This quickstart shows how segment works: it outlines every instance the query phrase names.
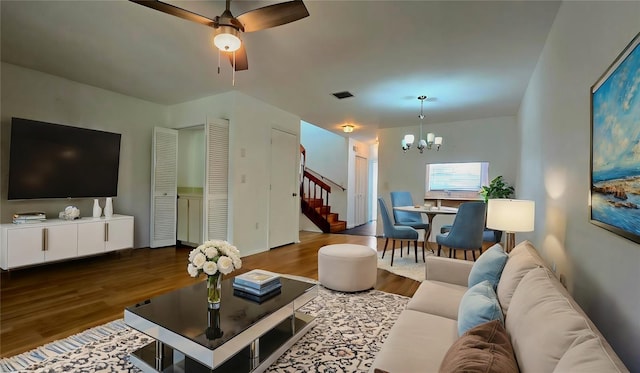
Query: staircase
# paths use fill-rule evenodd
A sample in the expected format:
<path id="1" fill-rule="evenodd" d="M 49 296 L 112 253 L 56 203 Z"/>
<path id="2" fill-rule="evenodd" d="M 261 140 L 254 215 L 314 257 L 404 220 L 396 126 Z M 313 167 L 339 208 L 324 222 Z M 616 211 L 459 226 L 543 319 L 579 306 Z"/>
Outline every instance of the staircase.
<path id="1" fill-rule="evenodd" d="M 324 201 L 319 198 L 310 198 L 302 197 L 302 208 L 305 215 L 325 233 L 330 233 L 342 231 L 346 229 L 346 221 L 339 220 L 339 214 L 331 212 L 331 207 L 327 205 L 324 205 Z"/>
<path id="2" fill-rule="evenodd" d="M 329 204 L 329 196 L 331 192 L 331 186 L 326 183 L 305 169 L 304 169 L 303 176 L 300 187 L 301 205 L 303 214 L 308 218 L 325 233 L 332 233 L 342 231 L 346 229 L 346 221 L 339 220 L 338 214 L 331 212 L 331 208 Z M 301 151 L 303 158 L 303 167 L 304 167 L 305 153 L 304 149 L 301 145 Z"/>

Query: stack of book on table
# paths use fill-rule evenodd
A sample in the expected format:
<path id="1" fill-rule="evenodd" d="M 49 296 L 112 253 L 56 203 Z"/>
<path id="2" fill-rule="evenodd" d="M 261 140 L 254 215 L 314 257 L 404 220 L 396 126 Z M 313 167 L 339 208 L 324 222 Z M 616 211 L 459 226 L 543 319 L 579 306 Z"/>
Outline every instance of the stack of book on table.
<path id="1" fill-rule="evenodd" d="M 46 221 L 46 216 L 44 212 L 27 212 L 25 213 L 17 213 L 13 215 L 13 224 L 17 224 L 38 223 Z"/>
<path id="2" fill-rule="evenodd" d="M 242 297 L 253 301 L 260 302 L 264 301 L 280 293 L 281 291 L 281 287 L 280 276 L 270 272 L 259 270 L 253 270 L 246 273 L 236 276 L 233 281 L 234 295 Z"/>

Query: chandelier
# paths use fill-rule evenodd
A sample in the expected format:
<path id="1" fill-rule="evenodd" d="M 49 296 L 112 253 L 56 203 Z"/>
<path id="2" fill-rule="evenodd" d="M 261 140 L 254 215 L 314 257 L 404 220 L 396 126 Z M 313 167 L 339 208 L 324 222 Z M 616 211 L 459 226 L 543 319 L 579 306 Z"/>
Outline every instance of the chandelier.
<path id="1" fill-rule="evenodd" d="M 424 100 L 427 98 L 424 94 L 418 97 L 420 101 L 420 112 L 419 116 L 420 122 L 420 134 L 418 143 L 417 147 L 420 153 L 423 153 L 424 149 L 432 149 L 434 145 L 437 152 L 439 150 L 443 142 L 443 138 L 439 136 L 435 136 L 435 134 L 431 132 L 427 133 L 426 140 L 422 137 L 422 128 L 424 116 L 423 109 Z M 401 142 L 403 151 L 406 153 L 407 150 L 411 148 L 411 147 L 414 142 L 415 138 L 413 134 L 406 134 Z"/>

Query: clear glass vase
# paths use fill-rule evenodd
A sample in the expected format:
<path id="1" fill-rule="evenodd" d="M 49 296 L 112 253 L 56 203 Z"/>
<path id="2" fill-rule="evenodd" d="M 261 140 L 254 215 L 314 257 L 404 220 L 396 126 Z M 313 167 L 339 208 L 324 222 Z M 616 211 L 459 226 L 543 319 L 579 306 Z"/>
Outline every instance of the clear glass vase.
<path id="1" fill-rule="evenodd" d="M 208 309 L 217 309 L 220 307 L 221 295 L 221 290 L 222 274 L 218 272 L 217 274 L 213 275 L 209 275 L 207 278 L 207 291 Z"/>
<path id="2" fill-rule="evenodd" d="M 208 340 L 213 340 L 218 339 L 222 337 L 224 333 L 221 329 L 220 314 L 220 309 L 208 309 L 208 323 L 206 331 L 205 329 L 205 334 Z"/>

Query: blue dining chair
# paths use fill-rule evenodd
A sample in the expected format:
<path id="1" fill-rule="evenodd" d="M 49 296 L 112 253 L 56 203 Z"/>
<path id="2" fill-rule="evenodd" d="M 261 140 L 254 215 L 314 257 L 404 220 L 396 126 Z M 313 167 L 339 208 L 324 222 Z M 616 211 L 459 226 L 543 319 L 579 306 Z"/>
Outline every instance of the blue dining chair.
<path id="1" fill-rule="evenodd" d="M 419 235 L 417 231 L 411 227 L 407 226 L 399 226 L 393 225 L 385 202 L 383 198 L 379 197 L 378 200 L 380 208 L 380 212 L 383 222 L 383 233 L 386 240 L 382 256 L 383 259 L 390 239 L 393 240 L 391 255 L 391 267 L 393 264 L 396 241 L 398 239 L 401 243 L 404 241 L 413 242 L 415 251 L 416 263 L 418 262 L 417 251 L 417 242 Z M 425 260 L 425 256 L 424 247 L 423 248 L 423 260 Z"/>
<path id="2" fill-rule="evenodd" d="M 429 224 L 423 221 L 422 216 L 420 212 L 415 212 L 401 211 L 393 209 L 393 213 L 395 225 L 400 226 L 409 226 L 415 229 L 423 229 L 425 232 L 425 240 Z M 390 194 L 392 207 L 403 206 L 413 206 L 414 204 L 410 192 L 406 191 L 392 191 Z M 425 243 L 423 240 L 423 251 Z"/>
<path id="3" fill-rule="evenodd" d="M 483 232 L 483 240 L 484 242 L 497 243 L 501 242 L 503 231 L 486 228 L 485 228 Z"/>
<path id="4" fill-rule="evenodd" d="M 440 256 L 442 245 L 449 247 L 449 257 L 455 257 L 455 250 L 460 249 L 464 250 L 465 259 L 468 258 L 466 254 L 468 250 L 472 251 L 473 258 L 475 261 L 475 250 L 482 251 L 483 235 L 485 227 L 486 205 L 484 202 L 469 202 L 462 203 L 459 207 L 450 231 L 446 233 L 437 235 L 435 240 L 438 244 L 438 251 L 437 255 Z"/>
<path id="5" fill-rule="evenodd" d="M 502 242 L 501 241 L 503 231 L 491 229 L 489 228 L 485 228 L 483 232 L 483 242 L 496 243 Z M 452 225 L 448 224 L 450 225 L 445 225 L 441 226 L 440 233 L 446 233 L 450 231 L 452 226 Z"/>
<path id="6" fill-rule="evenodd" d="M 393 214 L 396 225 L 402 225 L 409 226 L 415 229 L 428 229 L 429 224 L 423 221 L 421 213 L 417 212 L 413 212 L 393 210 Z M 403 206 L 413 206 L 414 204 L 410 192 L 406 191 L 392 191 L 390 194 L 392 207 Z"/>

